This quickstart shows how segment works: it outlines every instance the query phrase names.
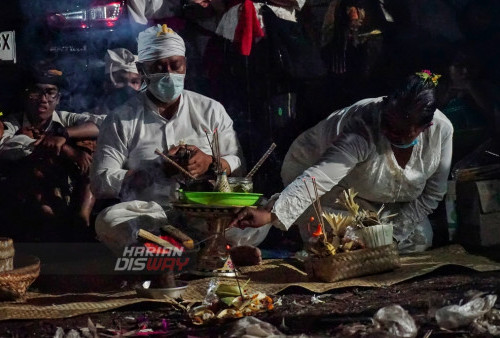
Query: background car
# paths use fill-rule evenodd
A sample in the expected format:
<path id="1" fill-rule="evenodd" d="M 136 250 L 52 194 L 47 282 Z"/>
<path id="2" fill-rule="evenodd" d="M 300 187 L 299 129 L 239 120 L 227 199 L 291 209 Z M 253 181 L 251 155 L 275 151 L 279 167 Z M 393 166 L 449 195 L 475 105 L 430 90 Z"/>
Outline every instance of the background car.
<path id="1" fill-rule="evenodd" d="M 12 82 L 0 96 L 0 109 L 8 111 L 18 111 L 22 100 L 18 93 L 22 91 L 23 71 L 29 69 L 29 65 L 39 60 L 50 60 L 64 73 L 68 84 L 63 93 L 60 108 L 78 112 L 90 109 L 99 95 L 104 76 L 104 56 L 107 49 L 121 47 L 127 48 L 134 52 L 136 48 L 135 36 L 128 18 L 125 0 L 112 1 L 108 0 L 17 0 L 1 5 L 5 11 L 2 15 L 0 31 L 15 31 L 16 62 L 1 62 L 0 67 L 0 77 Z"/>

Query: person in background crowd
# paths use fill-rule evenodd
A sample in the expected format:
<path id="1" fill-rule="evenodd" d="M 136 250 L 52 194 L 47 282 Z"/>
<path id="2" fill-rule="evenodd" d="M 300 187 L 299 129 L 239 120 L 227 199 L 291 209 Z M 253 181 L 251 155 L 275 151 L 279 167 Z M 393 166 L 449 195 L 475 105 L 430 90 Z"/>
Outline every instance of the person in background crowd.
<path id="1" fill-rule="evenodd" d="M 436 108 L 435 89 L 439 77 L 426 70 L 410 76 L 402 85 L 389 96 L 363 100 L 335 112 L 317 125 L 300 135 L 291 146 L 284 160 L 281 175 L 286 187 L 279 196 L 265 208 L 255 209 L 245 208 L 236 216 L 231 225 L 242 228 L 262 226 L 271 222 L 285 231 L 294 223 L 304 226 L 306 221 L 312 214 L 310 207 L 311 203 L 304 185 L 303 179 L 310 182 L 312 177 L 316 178 L 323 207 L 331 207 L 344 189 L 352 188 L 357 192 L 362 207 L 378 210 L 383 203 L 391 214 L 396 213 L 394 235 L 402 252 L 412 252 L 423 251 L 431 246 L 433 234 L 431 226 L 427 217 L 446 193 L 452 153 L 452 140 L 453 128 L 449 120 Z"/>
<path id="2" fill-rule="evenodd" d="M 222 166 L 228 175 L 241 175 L 243 168 L 243 158 L 232 121 L 221 104 L 207 97 L 183 89 L 186 70 L 185 47 L 183 39 L 166 25 L 159 25 L 145 30 L 138 35 L 138 68 L 146 84 L 146 90 L 109 115 L 103 124 L 91 173 L 92 189 L 99 198 L 118 198 L 123 202 L 105 209 L 97 216 L 96 227 L 98 238 L 117 254 L 122 254 L 124 247 L 136 243 L 135 234 L 139 226 L 154 232 L 159 232 L 159 225 L 167 223 L 167 216 L 161 206 L 169 208 L 170 203 L 176 201 L 179 176 L 175 168 L 165 166 L 164 162 L 154 151 L 158 149 L 174 156 L 181 149 L 188 149 L 191 155 L 187 161 L 186 169 L 192 176 L 201 177 L 211 170 L 214 159 L 205 131 L 218 131 Z M 234 229 L 225 233 L 232 245 L 245 244 L 257 245 L 265 236 L 262 231 Z"/>
<path id="3" fill-rule="evenodd" d="M 51 222 L 65 222 L 70 205 L 77 210 L 77 218 L 88 226 L 94 198 L 90 191 L 88 175 L 92 161 L 91 148 L 79 146 L 77 142 L 82 140 L 95 139 L 99 133 L 98 125 L 102 122 L 103 117 L 87 114 L 78 114 L 56 110 L 60 97 L 60 89 L 64 82 L 64 77 L 61 71 L 47 63 L 40 63 L 30 75 L 26 92 L 26 108 L 23 114 L 16 116 L 9 116 L 4 120 L 5 130 L 0 142 L 0 159 L 10 163 L 11 171 L 7 178 L 10 193 L 23 213 Z"/>
<path id="4" fill-rule="evenodd" d="M 118 48 L 107 50 L 105 57 L 104 56 L 106 78 L 104 83 L 103 94 L 97 105 L 93 110 L 94 113 L 107 115 L 111 111 L 124 103 L 140 89 L 141 85 L 141 78 L 135 64 L 138 60 L 137 56 L 133 54 L 128 50 L 124 48 Z"/>
<path id="5" fill-rule="evenodd" d="M 454 150 L 453 163 L 455 163 L 471 152 L 487 139 L 494 134 L 495 119 L 494 115 L 495 99 L 498 90 L 488 78 L 485 69 L 473 51 L 466 47 L 461 47 L 454 52 L 447 69 L 447 75 L 441 82 L 438 92 L 438 106 L 450 120 L 454 127 Z"/>

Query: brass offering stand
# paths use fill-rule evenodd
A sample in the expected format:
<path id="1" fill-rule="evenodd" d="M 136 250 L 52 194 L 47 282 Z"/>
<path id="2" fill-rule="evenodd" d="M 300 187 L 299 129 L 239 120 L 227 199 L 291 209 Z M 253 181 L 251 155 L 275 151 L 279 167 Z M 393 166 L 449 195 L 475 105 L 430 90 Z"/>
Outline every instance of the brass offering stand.
<path id="1" fill-rule="evenodd" d="M 224 234 L 227 229 L 229 224 L 238 210 L 242 208 L 241 206 L 218 206 L 194 204 L 173 203 L 175 208 L 183 212 L 186 216 L 205 219 L 208 226 L 209 237 L 205 242 L 205 246 L 199 253 L 197 266 L 195 270 L 190 272 L 196 275 L 207 276 L 217 276 L 234 277 L 236 274 L 227 247 L 227 243 Z"/>

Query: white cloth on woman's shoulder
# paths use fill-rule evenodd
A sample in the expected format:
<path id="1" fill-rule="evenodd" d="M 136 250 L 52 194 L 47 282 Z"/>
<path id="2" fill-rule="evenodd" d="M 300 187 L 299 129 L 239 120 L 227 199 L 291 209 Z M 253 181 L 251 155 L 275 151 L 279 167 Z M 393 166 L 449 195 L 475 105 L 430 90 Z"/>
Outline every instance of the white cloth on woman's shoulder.
<path id="1" fill-rule="evenodd" d="M 397 212 L 399 216 L 395 220 L 395 236 L 400 242 L 411 236 L 417 224 L 427 221 L 427 216 L 435 208 L 446 192 L 451 160 L 453 127 L 447 118 L 437 109 L 434 114 L 433 125 L 418 136 L 418 144 L 413 147 L 413 152 L 404 169 L 399 166 L 394 156 L 390 143 L 380 131 L 380 117 L 384 98 L 379 98 L 362 100 L 349 107 L 337 111 L 321 122 L 298 137 L 291 146 L 285 158 L 281 172 L 283 181 L 286 187 L 274 205 L 273 211 L 280 221 L 282 229 L 288 229 L 311 204 L 303 179 L 310 182 L 312 177 L 316 178 L 319 196 L 323 195 L 337 185 L 346 188 L 352 188 L 357 192 L 359 197 L 370 202 L 386 204 L 386 209 Z"/>

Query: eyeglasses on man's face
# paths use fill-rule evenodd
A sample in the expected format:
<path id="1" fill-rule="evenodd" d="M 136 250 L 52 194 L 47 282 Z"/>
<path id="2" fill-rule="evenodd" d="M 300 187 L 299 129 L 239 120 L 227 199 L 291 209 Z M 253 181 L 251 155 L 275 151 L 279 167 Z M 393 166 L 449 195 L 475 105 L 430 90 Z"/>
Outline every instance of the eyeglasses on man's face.
<path id="1" fill-rule="evenodd" d="M 57 87 L 32 87 L 27 90 L 28 94 L 28 98 L 32 100 L 36 100 L 40 99 L 44 96 L 48 99 L 46 100 L 52 101 L 56 100 L 59 94 L 59 91 Z"/>

